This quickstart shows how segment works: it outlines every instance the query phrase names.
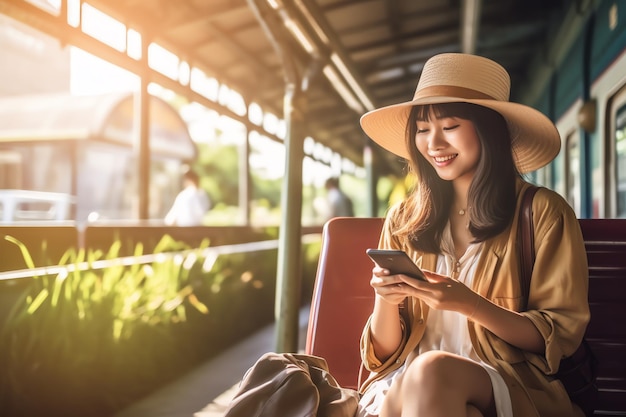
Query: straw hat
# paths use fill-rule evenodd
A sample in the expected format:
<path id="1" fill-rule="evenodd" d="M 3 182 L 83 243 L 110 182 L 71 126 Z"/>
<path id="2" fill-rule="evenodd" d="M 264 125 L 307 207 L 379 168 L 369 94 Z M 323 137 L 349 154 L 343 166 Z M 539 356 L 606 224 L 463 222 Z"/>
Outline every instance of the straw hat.
<path id="1" fill-rule="evenodd" d="M 543 167 L 555 158 L 560 150 L 561 140 L 555 125 L 542 113 L 530 107 L 509 101 L 510 85 L 510 78 L 506 70 L 499 64 L 489 59 L 473 55 L 456 53 L 448 53 L 433 56 L 425 64 L 412 101 L 388 106 L 368 112 L 361 117 L 361 125 L 366 134 L 384 148 L 408 160 L 409 154 L 405 144 L 406 126 L 411 107 L 416 105 L 455 102 L 464 102 L 477 104 L 497 111 L 506 119 L 512 138 L 512 145 L 514 160 L 520 172 L 527 173 Z"/>

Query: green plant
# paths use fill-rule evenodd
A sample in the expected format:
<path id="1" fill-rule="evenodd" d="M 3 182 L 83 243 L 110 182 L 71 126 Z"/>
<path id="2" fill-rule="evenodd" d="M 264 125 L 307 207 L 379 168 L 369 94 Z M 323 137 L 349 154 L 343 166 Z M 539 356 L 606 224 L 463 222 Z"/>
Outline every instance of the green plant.
<path id="1" fill-rule="evenodd" d="M 190 272 L 199 259 L 197 250 L 166 257 L 150 263 L 125 265 L 119 262 L 112 262 L 105 268 L 88 268 L 99 262 L 118 259 L 120 244 L 117 240 L 107 253 L 69 250 L 60 263 L 68 266 L 58 274 L 35 277 L 31 285 L 9 315 L 0 335 L 0 405 L 2 413 L 13 415 L 75 415 L 92 416 L 105 415 L 154 388 L 152 381 L 162 381 L 188 367 L 196 354 L 185 347 L 184 341 L 171 338 L 171 327 L 185 322 L 190 307 L 204 314 L 208 313 L 208 307 L 197 299 L 190 281 Z M 164 252 L 176 243 L 165 235 L 154 252 Z M 17 240 L 6 237 L 19 246 L 28 266 L 33 269 L 34 265 L 26 248 Z M 135 256 L 142 256 L 142 245 L 137 245 Z"/>
<path id="2" fill-rule="evenodd" d="M 0 415 L 21 416 L 107 417 L 149 394 L 253 333 L 273 320 L 277 250 L 271 249 L 217 256 L 207 247 L 191 250 L 165 236 L 154 250 L 156 258 L 147 263 L 127 265 L 126 258 L 118 258 L 121 244 L 118 240 L 106 251 L 67 251 L 60 262 L 66 266 L 66 272 L 31 279 L 20 299 L 16 302 L 0 333 Z M 303 302 L 309 301 L 320 247 L 319 242 L 305 244 L 303 251 Z M 36 267 L 24 245 L 9 237 L 20 249 L 29 268 Z M 265 240 L 276 236 L 277 229 L 264 229 Z M 135 258 L 143 257 L 141 245 L 135 247 Z"/>

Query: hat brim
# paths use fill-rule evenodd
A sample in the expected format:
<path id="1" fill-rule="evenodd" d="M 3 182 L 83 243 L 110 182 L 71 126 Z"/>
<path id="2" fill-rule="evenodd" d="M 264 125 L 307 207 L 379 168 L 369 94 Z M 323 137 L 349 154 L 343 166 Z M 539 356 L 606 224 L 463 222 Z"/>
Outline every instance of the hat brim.
<path id="1" fill-rule="evenodd" d="M 518 170 L 522 173 L 532 172 L 550 163 L 560 152 L 561 142 L 560 135 L 554 124 L 542 113 L 531 107 L 513 102 L 483 99 L 468 99 L 457 97 L 441 96 L 418 99 L 388 106 L 373 110 L 363 115 L 360 120 L 361 126 L 365 133 L 378 144 L 389 151 L 405 159 L 409 159 L 409 153 L 405 143 L 406 125 L 411 108 L 417 105 L 462 102 L 477 104 L 494 110 L 501 114 L 506 120 L 511 135 L 513 157 Z"/>

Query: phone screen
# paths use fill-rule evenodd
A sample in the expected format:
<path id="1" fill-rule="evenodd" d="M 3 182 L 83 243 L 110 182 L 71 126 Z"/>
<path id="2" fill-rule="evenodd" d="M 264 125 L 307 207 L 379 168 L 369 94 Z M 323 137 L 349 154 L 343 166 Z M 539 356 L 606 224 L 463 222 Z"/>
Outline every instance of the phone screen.
<path id="1" fill-rule="evenodd" d="M 427 281 L 424 274 L 421 270 L 405 252 L 400 250 L 372 249 L 367 249 L 366 252 L 371 259 L 382 268 L 388 269 L 391 274 L 403 274 L 420 280 Z"/>

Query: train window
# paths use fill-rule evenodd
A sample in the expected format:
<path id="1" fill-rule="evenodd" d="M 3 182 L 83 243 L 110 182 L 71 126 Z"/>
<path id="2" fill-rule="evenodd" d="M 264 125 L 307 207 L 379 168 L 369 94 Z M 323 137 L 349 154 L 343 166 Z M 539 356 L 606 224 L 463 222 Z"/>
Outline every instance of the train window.
<path id="1" fill-rule="evenodd" d="M 567 135 L 565 142 L 566 144 L 565 166 L 566 176 L 566 190 L 565 194 L 567 200 L 574 210 L 577 216 L 581 217 L 581 194 L 580 169 L 580 136 L 577 130 Z"/>
<path id="2" fill-rule="evenodd" d="M 626 104 L 622 103 L 615 115 L 614 133 L 613 134 L 615 150 L 614 156 L 615 160 L 616 196 L 616 217 L 621 218 L 626 218 Z"/>
<path id="3" fill-rule="evenodd" d="M 556 158 L 553 163 L 542 168 L 532 173 L 528 174 L 527 179 L 532 182 L 538 185 L 544 186 L 552 189 L 553 174 L 552 176 L 552 164 L 556 163 Z"/>
<path id="4" fill-rule="evenodd" d="M 549 181 L 543 184 L 553 189 L 563 196 L 567 195 L 566 194 L 566 189 L 567 175 L 565 170 L 565 166 L 566 162 L 563 153 L 559 153 L 554 160 L 552 164 L 548 165 L 547 170 Z"/>

